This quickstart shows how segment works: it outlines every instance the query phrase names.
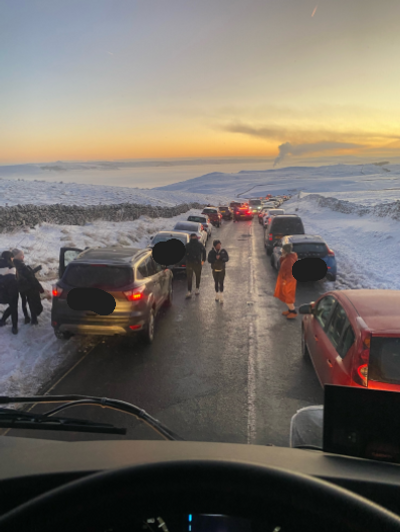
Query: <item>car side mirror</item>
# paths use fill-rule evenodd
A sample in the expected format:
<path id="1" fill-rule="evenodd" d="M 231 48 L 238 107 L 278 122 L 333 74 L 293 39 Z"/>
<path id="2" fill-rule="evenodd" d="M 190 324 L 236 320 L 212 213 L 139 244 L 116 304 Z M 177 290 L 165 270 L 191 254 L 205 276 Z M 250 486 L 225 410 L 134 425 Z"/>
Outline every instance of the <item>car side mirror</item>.
<path id="1" fill-rule="evenodd" d="M 309 304 L 304 304 L 299 307 L 299 313 L 302 314 L 313 314 L 314 312 L 314 310 L 312 305 L 311 303 Z"/>

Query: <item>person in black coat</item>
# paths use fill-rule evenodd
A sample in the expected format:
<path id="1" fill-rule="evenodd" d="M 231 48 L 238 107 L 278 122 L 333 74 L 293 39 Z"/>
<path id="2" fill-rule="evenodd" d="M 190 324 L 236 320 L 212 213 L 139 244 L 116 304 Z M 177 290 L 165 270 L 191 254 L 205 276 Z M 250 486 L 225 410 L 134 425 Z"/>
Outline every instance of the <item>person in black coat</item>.
<path id="1" fill-rule="evenodd" d="M 11 254 L 10 252 L 3 252 L 0 258 L 0 269 L 2 270 L 0 274 L 0 303 L 8 306 L 4 312 L 2 317 L 0 320 L 0 327 L 5 325 L 9 316 L 11 316 L 12 324 L 12 330 L 13 334 L 18 334 L 18 299 L 19 295 L 18 284 L 15 274 L 12 273 Z"/>
<path id="2" fill-rule="evenodd" d="M 213 247 L 210 251 L 208 255 L 208 261 L 211 265 L 214 280 L 215 284 L 215 291 L 216 293 L 215 300 L 220 302 L 222 305 L 223 301 L 224 280 L 225 276 L 225 265 L 229 260 L 229 256 L 226 250 L 222 248 L 220 240 L 213 240 Z"/>
<path id="3" fill-rule="evenodd" d="M 24 263 L 24 252 L 18 249 L 14 249 L 12 252 L 13 255 L 12 262 L 16 269 L 16 274 L 19 290 L 22 296 L 26 296 L 31 315 L 31 324 L 35 325 L 39 324 L 37 318 L 43 310 L 43 307 L 41 303 L 40 293 L 45 291 L 35 276 L 35 273 L 41 269 L 41 267 L 34 269 Z"/>
<path id="4" fill-rule="evenodd" d="M 193 272 L 195 273 L 196 281 L 196 290 L 194 294 L 199 295 L 200 282 L 201 278 L 202 267 L 206 259 L 206 250 L 204 246 L 198 239 L 197 235 L 193 232 L 190 236 L 190 241 L 186 245 L 186 268 L 188 287 L 188 292 L 186 296 L 187 298 L 191 297 Z"/>

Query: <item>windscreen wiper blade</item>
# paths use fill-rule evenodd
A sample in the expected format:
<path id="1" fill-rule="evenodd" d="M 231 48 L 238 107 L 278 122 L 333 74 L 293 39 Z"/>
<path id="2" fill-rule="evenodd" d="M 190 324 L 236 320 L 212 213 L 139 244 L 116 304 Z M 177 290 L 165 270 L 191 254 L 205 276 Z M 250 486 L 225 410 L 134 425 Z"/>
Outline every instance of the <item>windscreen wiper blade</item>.
<path id="1" fill-rule="evenodd" d="M 117 428 L 110 424 L 94 422 L 80 419 L 57 417 L 49 417 L 46 415 L 29 412 L 25 412 L 4 408 L 0 408 L 0 428 L 16 428 L 25 429 L 48 430 L 96 433 L 117 434 L 125 435 L 127 431 L 125 428 Z"/>
<path id="2" fill-rule="evenodd" d="M 167 440 L 176 441 L 184 441 L 184 439 L 178 435 L 144 410 L 130 403 L 120 400 L 101 397 L 73 394 L 75 395 L 58 395 L 28 396 L 20 397 L 0 396 L 0 404 L 33 403 L 65 403 L 42 415 L 48 417 L 65 409 L 75 406 L 99 406 L 103 408 L 109 408 L 132 415 L 144 422 L 157 432 Z M 102 425 L 95 422 L 95 425 Z"/>

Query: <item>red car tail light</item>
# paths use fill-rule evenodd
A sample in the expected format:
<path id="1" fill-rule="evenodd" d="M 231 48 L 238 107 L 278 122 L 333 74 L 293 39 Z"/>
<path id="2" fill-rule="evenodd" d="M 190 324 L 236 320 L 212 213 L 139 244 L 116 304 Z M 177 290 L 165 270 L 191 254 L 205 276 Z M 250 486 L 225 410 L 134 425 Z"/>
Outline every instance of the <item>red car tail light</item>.
<path id="1" fill-rule="evenodd" d="M 335 254 L 334 251 L 329 248 L 328 249 L 327 247 L 328 251 L 327 255 L 332 257 L 336 255 Z"/>
<path id="2" fill-rule="evenodd" d="M 132 290 L 124 292 L 123 293 L 124 295 L 128 301 L 139 301 L 143 299 L 144 297 L 143 291 L 135 289 L 136 290 Z"/>
<path id="3" fill-rule="evenodd" d="M 251 213 L 251 211 L 247 211 L 247 214 L 250 215 Z"/>
<path id="4" fill-rule="evenodd" d="M 53 297 L 60 297 L 63 292 L 63 289 L 57 285 L 53 285 L 52 288 L 52 293 Z"/>
<path id="5" fill-rule="evenodd" d="M 362 330 L 361 335 L 361 344 L 360 349 L 355 358 L 353 370 L 353 380 L 357 383 L 363 386 L 368 387 L 368 367 L 370 351 L 371 339 L 371 335 L 370 331 Z"/>
<path id="6" fill-rule="evenodd" d="M 272 241 L 273 239 L 273 234 L 270 233 L 269 236 L 269 241 Z"/>
<path id="7" fill-rule="evenodd" d="M 136 330 L 141 328 L 143 326 L 139 325 L 131 325 L 128 327 L 132 330 Z"/>

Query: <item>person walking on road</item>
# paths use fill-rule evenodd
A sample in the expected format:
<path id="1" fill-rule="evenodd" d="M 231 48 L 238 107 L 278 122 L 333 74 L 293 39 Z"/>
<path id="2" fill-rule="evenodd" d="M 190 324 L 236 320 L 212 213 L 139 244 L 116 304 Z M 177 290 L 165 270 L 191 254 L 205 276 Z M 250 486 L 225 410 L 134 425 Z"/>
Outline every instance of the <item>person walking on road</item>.
<path id="1" fill-rule="evenodd" d="M 206 259 L 206 250 L 203 244 L 198 239 L 197 234 L 193 233 L 190 236 L 190 241 L 186 245 L 186 267 L 188 290 L 186 297 L 191 298 L 193 273 L 195 274 L 196 280 L 196 289 L 195 294 L 199 295 L 200 284 L 202 268 Z"/>
<path id="2" fill-rule="evenodd" d="M 37 318 L 43 310 L 43 307 L 41 303 L 40 293 L 45 291 L 35 276 L 35 274 L 41 267 L 34 269 L 24 263 L 24 252 L 18 249 L 14 249 L 12 252 L 13 257 L 12 261 L 16 269 L 16 275 L 20 292 L 22 296 L 26 296 L 31 314 L 31 324 L 35 325 L 39 324 Z"/>
<path id="3" fill-rule="evenodd" d="M 297 312 L 295 309 L 295 297 L 297 282 L 292 273 L 292 268 L 294 264 L 298 259 L 297 253 L 293 252 L 293 247 L 292 243 L 287 243 L 282 246 L 282 253 L 280 259 L 280 267 L 275 289 L 274 296 L 286 304 L 288 308 L 288 310 L 282 312 L 282 315 L 286 316 L 287 319 L 293 319 L 297 317 Z"/>
<path id="4" fill-rule="evenodd" d="M 215 300 L 220 302 L 222 305 L 223 301 L 224 280 L 225 276 L 225 264 L 229 261 L 229 257 L 227 252 L 224 248 L 223 250 L 220 240 L 213 240 L 213 247 L 210 251 L 208 255 L 208 261 L 211 265 L 214 280 L 215 284 L 215 291 L 216 293 Z"/>

